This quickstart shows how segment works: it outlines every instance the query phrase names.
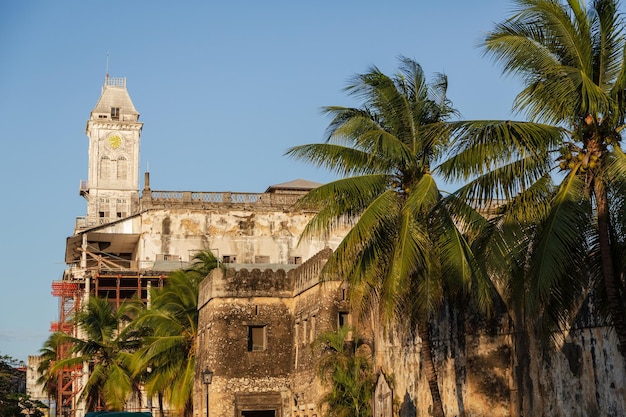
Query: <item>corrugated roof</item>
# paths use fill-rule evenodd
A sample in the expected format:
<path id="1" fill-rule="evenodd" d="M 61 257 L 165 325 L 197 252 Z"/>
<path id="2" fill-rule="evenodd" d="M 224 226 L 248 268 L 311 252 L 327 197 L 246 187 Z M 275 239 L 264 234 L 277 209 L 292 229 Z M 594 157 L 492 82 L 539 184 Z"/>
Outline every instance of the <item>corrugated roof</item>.
<path id="1" fill-rule="evenodd" d="M 268 270 L 276 271 L 281 269 L 287 271 L 295 269 L 301 265 L 299 264 L 286 264 L 264 263 L 224 263 L 223 266 L 228 269 L 234 269 L 239 272 L 241 269 L 245 269 L 249 271 L 256 269 L 263 271 Z"/>
<path id="2" fill-rule="evenodd" d="M 296 190 L 309 191 L 323 185 L 323 184 L 315 182 L 302 179 L 298 179 L 283 183 L 269 186 L 266 192 L 271 192 L 275 190 Z"/>

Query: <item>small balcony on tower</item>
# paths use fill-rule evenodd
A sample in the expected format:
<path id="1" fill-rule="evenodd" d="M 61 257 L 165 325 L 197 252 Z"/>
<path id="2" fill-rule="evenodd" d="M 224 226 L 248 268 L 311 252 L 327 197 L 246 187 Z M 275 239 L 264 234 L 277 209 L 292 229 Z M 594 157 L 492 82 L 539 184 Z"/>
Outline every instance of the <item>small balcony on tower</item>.
<path id="1" fill-rule="evenodd" d="M 87 180 L 81 180 L 79 186 L 79 192 L 82 197 L 87 198 L 88 198 L 89 192 L 89 185 Z"/>

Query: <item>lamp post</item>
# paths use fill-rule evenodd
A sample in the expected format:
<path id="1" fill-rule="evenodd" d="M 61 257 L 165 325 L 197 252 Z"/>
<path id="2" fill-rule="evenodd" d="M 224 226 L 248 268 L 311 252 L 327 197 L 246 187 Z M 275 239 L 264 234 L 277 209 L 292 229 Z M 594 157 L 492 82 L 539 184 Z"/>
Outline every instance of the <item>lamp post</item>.
<path id="1" fill-rule="evenodd" d="M 208 367 L 207 366 L 203 372 L 202 370 L 202 381 L 206 388 L 206 417 L 209 417 L 209 386 L 212 382 L 213 374 L 213 372 L 208 369 Z"/>

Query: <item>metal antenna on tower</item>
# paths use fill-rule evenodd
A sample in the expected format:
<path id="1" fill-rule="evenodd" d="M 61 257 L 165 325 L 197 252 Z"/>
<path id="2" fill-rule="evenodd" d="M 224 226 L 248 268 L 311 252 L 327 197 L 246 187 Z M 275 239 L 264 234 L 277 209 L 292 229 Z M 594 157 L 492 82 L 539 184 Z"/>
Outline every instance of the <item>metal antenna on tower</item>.
<path id="1" fill-rule="evenodd" d="M 106 71 L 105 75 L 108 80 L 109 75 L 108 71 L 109 65 L 109 51 L 107 51 L 106 54 Z"/>

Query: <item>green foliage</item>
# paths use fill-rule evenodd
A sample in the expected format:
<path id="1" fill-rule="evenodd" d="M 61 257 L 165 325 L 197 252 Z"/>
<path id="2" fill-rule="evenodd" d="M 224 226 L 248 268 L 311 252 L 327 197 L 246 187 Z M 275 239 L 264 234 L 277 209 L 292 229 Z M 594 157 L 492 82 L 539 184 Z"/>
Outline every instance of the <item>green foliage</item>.
<path id="1" fill-rule="evenodd" d="M 596 286 L 605 298 L 622 347 L 626 346 L 626 312 L 624 305 L 625 218 L 623 212 L 623 198 L 619 197 L 626 184 L 626 160 L 621 149 L 621 132 L 624 126 L 626 74 L 624 24 L 615 0 L 578 1 L 516 0 L 514 14 L 486 35 L 483 51 L 503 66 L 503 72 L 518 77 L 524 85 L 514 104 L 516 110 L 528 115 L 530 122 L 494 121 L 457 122 L 451 126 L 455 154 L 439 171 L 447 178 L 470 180 L 457 194 L 459 198 L 493 210 L 490 224 L 483 228 L 474 252 L 482 254 L 480 263 L 491 278 L 519 324 L 545 335 L 558 336 L 557 330 L 569 326 L 576 314 L 583 298 Z"/>
<path id="2" fill-rule="evenodd" d="M 370 417 L 372 412 L 371 407 L 371 402 L 375 381 L 375 376 L 372 370 L 372 359 L 369 345 L 360 345 L 354 329 L 344 326 L 336 332 L 330 331 L 320 334 L 315 341 L 312 347 L 316 353 L 319 353 L 318 374 L 322 381 L 329 389 L 320 401 L 320 406 L 325 406 L 326 417 Z M 347 341 L 349 335 L 354 336 L 353 340 Z"/>
<path id="3" fill-rule="evenodd" d="M 88 303 L 73 317 L 82 337 L 74 337 L 60 332 L 52 334 L 41 349 L 42 361 L 38 370 L 41 376 L 39 380 L 51 396 L 56 394 L 57 376 L 62 370 L 89 367 L 89 377 L 81 394 L 89 410 L 122 411 L 129 395 L 144 384 L 149 395 L 164 396 L 170 405 L 190 415 L 192 400 L 198 313 L 197 306 L 199 284 L 210 271 L 218 266 L 216 258 L 209 251 L 200 251 L 189 269 L 172 272 L 163 288 L 151 288 L 151 306 L 150 310 L 137 300 L 129 300 L 116 308 L 106 299 L 90 297 Z M 70 346 L 65 357 L 59 358 L 60 347 L 64 344 Z"/>
<path id="4" fill-rule="evenodd" d="M 136 311 L 138 302 L 132 301 L 123 303 L 117 309 L 106 299 L 91 296 L 85 306 L 78 312 L 74 318 L 81 337 L 75 337 L 65 334 L 59 334 L 55 343 L 66 343 L 70 345 L 68 356 L 55 362 L 50 369 L 50 373 L 55 374 L 64 369 L 89 367 L 89 376 L 79 399 L 86 401 L 87 410 L 122 411 L 128 395 L 139 388 L 137 383 L 132 377 L 128 364 L 129 356 L 137 342 L 121 331 L 133 320 L 131 314 Z"/>
<path id="5" fill-rule="evenodd" d="M 469 238 L 476 234 L 470 232 L 481 216 L 466 202 L 454 195 L 444 197 L 437 184 L 435 174 L 451 152 L 451 119 L 457 115 L 447 97 L 447 78 L 439 73 L 431 83 L 427 82 L 421 66 L 411 59 L 400 57 L 399 72 L 390 78 L 374 66 L 365 74 L 356 75 L 346 91 L 363 102 L 361 108 L 327 107 L 323 110 L 331 117 L 326 143 L 296 146 L 290 149 L 287 155 L 339 173 L 343 178 L 312 190 L 298 202 L 300 208 L 314 207 L 318 212 L 305 228 L 303 239 L 316 235 L 323 235 L 347 224 L 352 227 L 324 267 L 324 274 L 345 279 L 350 283 L 350 298 L 357 312 L 363 313 L 376 309 L 384 320 L 404 323 L 412 330 L 417 322 L 425 323 L 438 312 L 446 295 L 464 297 L 471 292 L 483 308 L 488 308 L 491 300 L 491 286 L 475 263 Z M 432 359 L 428 353 L 428 360 L 433 370 L 429 381 L 436 415 L 444 415 Z M 425 338 L 425 352 L 433 349 Z"/>
<path id="6" fill-rule="evenodd" d="M 151 293 L 151 306 L 140 313 L 129 328 L 141 335 L 141 345 L 132 358 L 133 376 L 142 379 L 149 396 L 162 395 L 169 405 L 190 416 L 193 400 L 193 387 L 196 352 L 195 348 L 196 344 L 198 320 L 198 303 L 199 284 L 218 264 L 217 260 L 210 251 L 201 251 L 195 257 L 192 266 L 187 270 L 174 271 L 168 278 L 168 284 L 162 288 L 152 288 Z"/>
<path id="7" fill-rule="evenodd" d="M 31 399 L 25 392 L 26 375 L 24 370 L 17 369 L 19 362 L 15 359 L 6 355 L 0 356 L 0 416 L 5 417 L 21 417 L 25 414 L 35 417 L 43 417 L 44 413 L 43 410 L 49 407 L 39 401 Z"/>
<path id="8" fill-rule="evenodd" d="M 432 83 L 428 83 L 420 65 L 408 58 L 400 57 L 400 70 L 394 77 L 387 76 L 375 67 L 365 74 L 356 75 L 346 91 L 364 102 L 360 108 L 332 106 L 323 110 L 332 117 L 326 143 L 295 146 L 286 153 L 290 156 L 326 168 L 346 177 L 312 190 L 299 201 L 299 207 L 313 207 L 319 211 L 308 224 L 302 238 L 323 235 L 346 224 L 353 225 L 326 265 L 324 273 L 345 278 L 351 285 L 351 296 L 357 310 L 364 312 L 373 307 L 380 308 L 385 318 L 390 319 L 405 313 L 406 300 L 411 302 L 412 318 L 428 316 L 437 312 L 443 300 L 444 288 L 459 295 L 474 289 L 486 308 L 489 301 L 489 283 L 479 276 L 480 272 L 473 262 L 468 235 L 456 225 L 470 226 L 475 220 L 476 212 L 468 205 L 442 195 L 434 176 L 443 157 L 449 154 L 451 118 L 457 114 L 446 97 L 447 77 L 438 74 Z M 408 295 L 407 288 L 417 291 Z"/>
<path id="9" fill-rule="evenodd" d="M 37 380 L 37 384 L 41 385 L 47 394 L 49 399 L 52 398 L 57 399 L 58 389 L 58 372 L 53 372 L 52 367 L 60 356 L 64 338 L 64 334 L 60 332 L 53 332 L 44 343 L 43 347 L 39 350 L 40 360 L 37 370 L 39 377 Z"/>

